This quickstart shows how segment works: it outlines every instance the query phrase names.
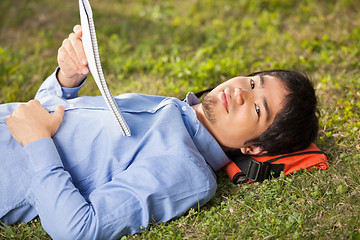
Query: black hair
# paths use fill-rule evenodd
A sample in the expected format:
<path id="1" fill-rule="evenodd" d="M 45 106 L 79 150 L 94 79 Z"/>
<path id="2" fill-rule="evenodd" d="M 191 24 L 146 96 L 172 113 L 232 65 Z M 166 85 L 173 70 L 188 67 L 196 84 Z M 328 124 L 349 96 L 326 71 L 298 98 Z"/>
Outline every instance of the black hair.
<path id="1" fill-rule="evenodd" d="M 288 92 L 284 100 L 282 109 L 280 111 L 275 117 L 273 123 L 257 138 L 247 140 L 246 142 L 259 147 L 269 155 L 273 155 L 287 153 L 301 150 L 307 147 L 316 139 L 319 126 L 319 122 L 318 118 L 319 112 L 317 108 L 317 100 L 314 87 L 308 75 L 299 72 L 287 70 L 274 69 L 253 73 L 247 76 L 264 76 L 266 75 L 278 78 L 284 85 Z M 195 94 L 199 97 L 212 89 L 209 89 Z"/>
<path id="2" fill-rule="evenodd" d="M 285 86 L 288 92 L 284 100 L 283 106 L 279 113 L 275 117 L 273 122 L 263 134 L 256 138 L 247 141 L 259 146 L 270 155 L 279 154 L 301 150 L 309 146 L 317 137 L 319 126 L 319 120 L 318 118 L 319 112 L 317 108 L 317 99 L 314 87 L 308 75 L 294 71 L 274 69 L 276 70 L 270 70 L 252 73 L 248 76 L 268 75 L 278 78 Z"/>

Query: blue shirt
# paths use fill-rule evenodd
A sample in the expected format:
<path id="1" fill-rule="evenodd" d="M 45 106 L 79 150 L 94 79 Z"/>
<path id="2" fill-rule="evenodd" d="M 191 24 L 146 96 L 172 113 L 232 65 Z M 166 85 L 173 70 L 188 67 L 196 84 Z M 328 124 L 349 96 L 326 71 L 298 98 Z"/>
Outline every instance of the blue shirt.
<path id="1" fill-rule="evenodd" d="M 112 239 L 142 231 L 151 222 L 165 222 L 180 216 L 191 208 L 197 208 L 207 202 L 214 196 L 217 186 L 214 172 L 230 162 L 216 141 L 198 120 L 195 111 L 189 106 L 200 101 L 190 92 L 184 102 L 174 98 L 136 94 L 124 94 L 116 97 L 116 101 L 132 132 L 132 137 L 124 137 L 101 96 L 93 97 L 77 97 L 79 88 L 61 88 L 54 72 L 41 86 L 35 98 L 51 113 L 57 105 L 64 105 L 66 110 L 63 121 L 57 133 L 51 138 L 43 138 L 29 144 L 23 148 L 11 136 L 5 123 L 5 118 L 17 107 L 19 103 L 0 104 L 0 192 L 0 219 L 8 224 L 23 221 L 28 221 L 39 215 L 44 229 L 55 239 Z"/>

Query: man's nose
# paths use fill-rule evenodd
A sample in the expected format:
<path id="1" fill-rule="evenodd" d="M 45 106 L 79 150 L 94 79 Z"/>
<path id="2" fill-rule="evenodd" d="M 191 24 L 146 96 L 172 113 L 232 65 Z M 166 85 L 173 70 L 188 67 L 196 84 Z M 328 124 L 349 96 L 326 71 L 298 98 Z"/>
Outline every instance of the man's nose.
<path id="1" fill-rule="evenodd" d="M 241 105 L 245 103 L 246 101 L 251 99 L 253 94 L 252 93 L 249 89 L 241 88 L 235 88 L 235 93 L 234 93 L 236 101 L 239 105 Z"/>

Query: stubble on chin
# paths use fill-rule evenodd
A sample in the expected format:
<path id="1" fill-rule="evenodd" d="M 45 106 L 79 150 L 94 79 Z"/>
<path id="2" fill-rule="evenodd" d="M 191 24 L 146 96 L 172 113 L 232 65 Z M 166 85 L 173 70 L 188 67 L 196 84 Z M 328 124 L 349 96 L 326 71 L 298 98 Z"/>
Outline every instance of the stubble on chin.
<path id="1" fill-rule="evenodd" d="M 215 115 L 213 110 L 215 105 L 216 105 L 217 101 L 217 99 L 213 96 L 209 96 L 209 94 L 207 93 L 203 96 L 202 100 L 202 104 L 201 104 L 204 114 L 206 118 L 210 123 L 214 124 L 216 121 Z"/>

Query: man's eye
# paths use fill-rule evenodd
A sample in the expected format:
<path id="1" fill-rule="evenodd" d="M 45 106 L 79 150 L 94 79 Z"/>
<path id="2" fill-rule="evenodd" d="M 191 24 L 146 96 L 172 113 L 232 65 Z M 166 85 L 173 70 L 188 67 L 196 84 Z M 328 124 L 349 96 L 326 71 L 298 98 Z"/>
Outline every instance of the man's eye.
<path id="1" fill-rule="evenodd" d="M 260 116 L 260 107 L 256 105 L 255 108 L 256 112 L 259 118 Z"/>
<path id="2" fill-rule="evenodd" d="M 254 89 L 255 87 L 255 83 L 251 78 L 250 83 L 251 89 Z"/>

